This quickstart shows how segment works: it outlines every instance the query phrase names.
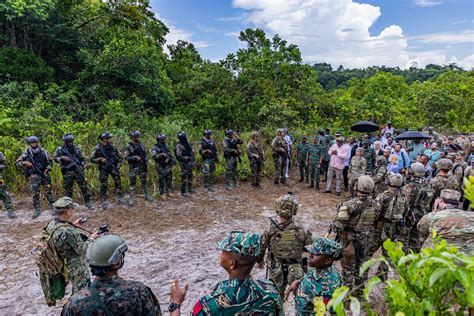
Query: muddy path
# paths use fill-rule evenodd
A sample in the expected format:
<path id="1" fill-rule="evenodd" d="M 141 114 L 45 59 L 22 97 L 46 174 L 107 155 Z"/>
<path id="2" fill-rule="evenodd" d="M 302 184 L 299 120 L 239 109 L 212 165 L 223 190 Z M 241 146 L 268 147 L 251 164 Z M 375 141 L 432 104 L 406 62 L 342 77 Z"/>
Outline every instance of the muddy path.
<path id="1" fill-rule="evenodd" d="M 86 228 L 92 229 L 104 223 L 109 223 L 112 232 L 121 235 L 129 246 L 124 266 L 120 273 L 123 278 L 142 281 L 152 289 L 159 299 L 162 310 L 166 312 L 169 301 L 169 287 L 174 276 L 190 284 L 188 294 L 182 309 L 183 314 L 189 314 L 196 300 L 210 291 L 215 284 L 226 277 L 226 273 L 219 265 L 219 252 L 215 244 L 230 231 L 237 229 L 261 233 L 268 224 L 267 217 L 274 215 L 273 208 L 275 199 L 290 190 L 297 196 L 301 205 L 296 218 L 316 236 L 325 235 L 329 226 L 330 220 L 334 218 L 335 206 L 349 196 L 345 191 L 339 198 L 332 194 L 325 194 L 307 188 L 307 184 L 296 181 L 298 177 L 294 173 L 286 185 L 275 186 L 269 178 L 263 182 L 262 188 L 253 190 L 248 182 L 233 191 L 226 191 L 223 184 L 218 184 L 216 193 L 204 193 L 200 187 L 191 198 L 178 197 L 165 201 L 145 202 L 140 196 L 135 207 L 120 207 L 114 203 L 107 211 L 94 214 L 81 207 L 75 210 L 74 219 L 81 216 L 90 216 Z M 16 204 L 18 218 L 12 220 L 6 219 L 6 212 L 0 212 L 0 315 L 59 315 L 60 307 L 49 308 L 45 305 L 34 261 L 30 252 L 39 238 L 41 229 L 51 218 L 50 211 L 45 211 L 37 220 L 31 221 L 32 211 L 30 201 L 22 201 Z M 265 271 L 255 268 L 253 275 L 262 277 Z M 286 303 L 287 314 L 291 315 L 291 303 Z"/>

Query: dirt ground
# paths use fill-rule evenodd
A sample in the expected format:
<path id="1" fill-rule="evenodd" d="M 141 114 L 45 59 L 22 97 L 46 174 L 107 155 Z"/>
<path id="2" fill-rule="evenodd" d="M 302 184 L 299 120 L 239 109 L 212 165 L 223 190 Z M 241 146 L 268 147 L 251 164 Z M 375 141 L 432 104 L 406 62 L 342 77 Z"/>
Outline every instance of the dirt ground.
<path id="1" fill-rule="evenodd" d="M 229 192 L 225 190 L 223 184 L 218 184 L 216 193 L 205 193 L 201 188 L 190 198 L 177 197 L 169 200 L 147 203 L 139 196 L 137 205 L 132 208 L 119 206 L 113 203 L 107 211 L 94 214 L 82 207 L 78 208 L 73 219 L 89 215 L 89 220 L 85 228 L 94 229 L 104 223 L 109 224 L 111 232 L 121 235 L 129 246 L 124 266 L 120 273 L 123 278 L 142 281 L 152 289 L 160 301 L 162 310 L 166 312 L 169 301 L 169 289 L 172 279 L 176 277 L 191 284 L 182 310 L 183 314 L 188 314 L 199 297 L 209 292 L 216 283 L 226 278 L 226 273 L 219 265 L 219 252 L 216 245 L 229 231 L 237 229 L 261 233 L 268 224 L 268 217 L 274 215 L 273 208 L 275 199 L 291 190 L 299 200 L 301 204 L 296 218 L 316 236 L 324 235 L 335 215 L 335 206 L 349 195 L 345 191 L 339 198 L 332 194 L 326 194 L 307 188 L 307 184 L 297 182 L 298 178 L 295 173 L 285 185 L 275 186 L 270 179 L 264 180 L 262 187 L 256 190 L 252 189 L 249 183 L 242 183 L 241 187 Z M 40 237 L 41 228 L 51 219 L 51 211 L 45 211 L 37 220 L 31 220 L 31 201 L 16 201 L 18 219 L 8 220 L 5 212 L 0 212 L 0 315 L 58 315 L 61 307 L 48 307 L 45 303 L 31 250 Z M 292 306 L 290 302 L 285 304 L 286 314 L 291 315 Z M 264 270 L 254 269 L 254 276 L 264 276 Z"/>

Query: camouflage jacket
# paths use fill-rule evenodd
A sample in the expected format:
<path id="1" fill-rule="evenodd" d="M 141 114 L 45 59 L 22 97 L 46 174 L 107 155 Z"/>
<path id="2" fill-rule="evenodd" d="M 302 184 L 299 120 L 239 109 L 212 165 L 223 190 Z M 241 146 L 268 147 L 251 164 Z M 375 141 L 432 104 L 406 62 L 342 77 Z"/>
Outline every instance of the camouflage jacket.
<path id="1" fill-rule="evenodd" d="M 122 160 L 122 156 L 119 150 L 116 146 L 112 145 L 105 145 L 99 144 L 94 147 L 92 152 L 89 157 L 91 162 L 97 164 L 99 168 L 108 169 L 119 169 Z M 104 163 L 99 161 L 98 158 L 106 158 L 107 161 Z"/>
<path id="2" fill-rule="evenodd" d="M 432 188 L 434 191 L 434 197 L 436 198 L 440 196 L 441 190 L 446 189 L 460 190 L 459 189 L 459 183 L 454 176 L 453 176 L 449 174 L 446 176 L 439 174 L 430 180 L 430 184 Z"/>
<path id="3" fill-rule="evenodd" d="M 418 224 L 418 229 L 420 233 L 420 241 L 423 243 L 429 236 L 431 242 L 432 230 L 434 229 L 438 235 L 439 235 L 448 242 L 448 244 L 455 246 L 467 255 L 470 256 L 474 256 L 474 212 L 465 211 L 455 208 L 451 208 L 429 213 L 422 217 Z"/>
<path id="4" fill-rule="evenodd" d="M 124 280 L 118 276 L 96 278 L 89 286 L 72 296 L 64 306 L 61 315 L 65 316 L 92 315 L 134 315 L 151 316 L 155 315 L 160 316 L 162 315 L 159 303 L 156 297 L 149 287 L 140 282 Z M 102 304 L 98 300 L 99 296 Z M 109 312 L 104 308 L 104 304 Z"/>
<path id="5" fill-rule="evenodd" d="M 79 168 L 83 169 L 85 157 L 79 147 L 75 146 L 67 147 L 64 145 L 57 148 L 53 155 L 53 160 L 60 164 L 61 170 L 63 172 L 78 171 L 78 167 Z M 69 161 L 65 161 L 59 158 L 65 156 L 71 159 Z"/>
<path id="6" fill-rule="evenodd" d="M 223 281 L 217 284 L 211 293 L 199 299 L 193 308 L 192 315 L 283 315 L 282 302 L 279 293 L 275 285 L 272 281 L 265 279 L 254 280 L 250 275 L 247 279 L 240 280 L 236 279 Z"/>
<path id="7" fill-rule="evenodd" d="M 295 293 L 295 308 L 297 315 L 315 315 L 314 310 L 314 298 L 321 297 L 326 304 L 332 297 L 335 290 L 342 285 L 340 275 L 334 265 L 332 265 L 322 270 L 316 270 L 308 272 L 302 279 Z"/>
<path id="8" fill-rule="evenodd" d="M 50 235 L 54 232 L 51 239 L 61 260 L 63 260 L 67 269 L 71 271 L 75 269 L 87 269 L 85 254 L 87 247 L 93 240 L 91 239 L 83 240 L 79 231 L 70 224 L 59 219 L 54 219 L 47 225 L 46 230 Z"/>
<path id="9" fill-rule="evenodd" d="M 17 167 L 22 167 L 22 162 L 29 161 L 35 166 L 26 170 L 28 175 L 34 174 L 38 174 L 38 170 L 41 172 L 52 169 L 52 164 L 53 160 L 47 151 L 42 148 L 43 147 L 38 146 L 38 147 L 34 149 L 29 147 L 22 153 L 15 163 Z M 34 159 L 34 164 L 33 162 Z M 36 166 L 36 171 L 35 169 Z"/>
<path id="10" fill-rule="evenodd" d="M 306 160 L 307 154 L 311 145 L 308 143 L 298 143 L 296 147 L 297 153 L 297 160 L 300 162 L 305 162 Z"/>
<path id="11" fill-rule="evenodd" d="M 464 161 L 454 164 L 454 166 L 451 173 L 458 182 L 460 184 L 462 183 L 462 179 L 464 175 L 464 171 L 468 166 L 466 162 Z"/>
<path id="12" fill-rule="evenodd" d="M 268 247 L 267 262 L 269 265 L 276 260 L 283 259 L 293 259 L 299 261 L 303 259 L 303 253 L 306 252 L 304 246 L 312 244 L 312 236 L 310 232 L 304 228 L 301 224 L 294 220 L 289 220 L 284 223 L 278 223 L 277 218 L 272 218 L 269 226 L 264 232 L 261 237 L 261 244 L 259 258 L 258 262 L 263 262 L 264 257 Z"/>
<path id="13" fill-rule="evenodd" d="M 252 142 L 252 140 L 251 139 L 248 143 L 247 148 L 247 152 L 249 160 L 255 159 L 261 162 L 264 160 L 264 152 L 263 147 L 260 142 Z"/>
<path id="14" fill-rule="evenodd" d="M 195 155 L 192 144 L 191 143 L 187 143 L 177 142 L 175 146 L 175 155 L 177 160 L 182 164 L 184 163 L 189 164 L 193 164 L 195 159 Z"/>
<path id="15" fill-rule="evenodd" d="M 399 189 L 393 192 L 388 189 L 384 191 L 377 195 L 376 200 L 380 204 L 381 211 L 377 220 L 380 220 L 392 222 L 397 222 L 401 221 L 406 214 L 407 207 L 407 203 L 404 195 L 401 194 L 401 190 Z"/>
<path id="16" fill-rule="evenodd" d="M 7 161 L 3 153 L 0 150 L 0 176 L 2 175 L 3 171 L 6 167 L 7 165 Z"/>
<path id="17" fill-rule="evenodd" d="M 385 180 L 387 172 L 387 168 L 384 164 L 383 166 L 377 167 L 378 168 L 374 169 L 374 173 L 372 177 L 377 187 L 377 185 L 382 183 L 383 184 Z"/>
<path id="18" fill-rule="evenodd" d="M 240 155 L 241 153 L 239 149 L 238 145 L 242 144 L 242 140 L 240 138 L 232 137 L 234 138 L 226 137 L 224 138 L 222 145 L 223 145 L 223 149 L 224 157 L 236 157 Z"/>
<path id="19" fill-rule="evenodd" d="M 207 159 L 212 159 L 217 160 L 217 148 L 213 139 L 208 139 L 206 137 L 202 138 L 199 144 L 199 152 L 202 157 L 203 161 Z M 209 154 L 208 150 L 209 151 L 211 152 Z"/>
<path id="20" fill-rule="evenodd" d="M 339 231 L 343 231 L 361 233 L 370 233 L 374 226 L 375 222 L 380 217 L 381 207 L 378 201 L 373 199 L 370 195 L 365 198 L 357 196 L 342 203 L 339 207 L 337 216 L 334 222 L 335 227 Z"/>
<path id="21" fill-rule="evenodd" d="M 145 146 L 141 143 L 134 143 L 130 142 L 125 148 L 123 154 L 124 159 L 128 162 L 130 167 L 132 168 L 136 168 L 140 166 L 144 166 L 146 169 L 147 163 L 147 150 Z M 136 156 L 140 157 L 140 160 L 136 160 Z"/>
<path id="22" fill-rule="evenodd" d="M 153 159 L 156 161 L 157 165 L 164 166 L 174 165 L 174 160 L 170 150 L 167 145 L 166 143 L 158 143 L 153 146 L 151 151 Z"/>
<path id="23" fill-rule="evenodd" d="M 432 203 L 435 197 L 434 195 L 434 191 L 431 185 L 427 183 L 422 180 L 416 180 L 416 179 L 409 182 L 404 186 L 402 188 L 402 194 L 405 196 L 407 205 L 407 212 L 404 217 L 408 220 L 414 215 L 418 217 L 430 212 Z"/>
<path id="24" fill-rule="evenodd" d="M 349 175 L 350 173 L 353 177 L 357 177 L 363 175 L 364 175 L 367 169 L 367 162 L 365 158 L 364 157 L 360 157 L 354 156 L 351 160 L 349 168 Z"/>
<path id="25" fill-rule="evenodd" d="M 324 149 L 321 145 L 317 144 L 318 145 L 310 144 L 307 150 L 307 160 L 312 164 L 317 164 L 322 163 L 322 158 L 324 155 Z"/>
<path id="26" fill-rule="evenodd" d="M 377 156 L 375 151 L 374 148 L 370 147 L 369 147 L 364 150 L 363 156 L 365 159 L 367 164 L 367 168 L 366 166 L 368 172 L 372 172 L 375 167 L 375 163 Z"/>
<path id="27" fill-rule="evenodd" d="M 272 142 L 272 154 L 274 158 L 279 156 L 286 157 L 287 157 L 288 153 L 288 144 L 284 138 L 275 137 Z"/>

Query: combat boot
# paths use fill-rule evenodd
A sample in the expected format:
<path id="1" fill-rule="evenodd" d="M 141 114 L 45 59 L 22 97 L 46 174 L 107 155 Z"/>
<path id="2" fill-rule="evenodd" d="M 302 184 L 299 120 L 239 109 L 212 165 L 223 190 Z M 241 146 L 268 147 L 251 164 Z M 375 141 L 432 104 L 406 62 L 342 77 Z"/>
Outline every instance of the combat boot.
<path id="1" fill-rule="evenodd" d="M 233 187 L 236 188 L 240 187 L 240 182 L 238 181 L 234 181 L 233 183 Z"/>
<path id="2" fill-rule="evenodd" d="M 16 218 L 16 214 L 15 216 L 14 211 L 13 209 L 8 209 L 7 212 L 8 219 L 9 218 L 11 219 Z"/>
<path id="3" fill-rule="evenodd" d="M 149 202 L 153 202 L 154 200 L 149 194 L 146 190 L 144 193 L 144 196 L 145 200 Z"/>
<path id="4" fill-rule="evenodd" d="M 135 193 L 130 193 L 128 201 L 129 206 L 133 206 L 135 203 Z"/>
<path id="5" fill-rule="evenodd" d="M 307 187 L 309 188 L 313 188 L 314 187 L 314 183 L 315 182 L 311 181 L 309 186 Z"/>
<path id="6" fill-rule="evenodd" d="M 90 210 L 90 211 L 94 211 L 95 210 L 95 206 L 94 208 L 90 201 L 89 201 L 85 202 L 85 204 L 86 208 Z"/>
<path id="7" fill-rule="evenodd" d="M 190 196 L 187 192 L 183 191 L 185 192 L 181 192 L 181 196 L 185 198 L 191 197 Z"/>
<path id="8" fill-rule="evenodd" d="M 174 194 L 171 192 L 169 192 L 168 195 L 171 199 L 172 198 L 176 197 L 175 194 Z"/>
<path id="9" fill-rule="evenodd" d="M 233 189 L 232 185 L 230 181 L 227 181 L 226 184 L 226 190 L 230 190 L 229 191 Z"/>
<path id="10" fill-rule="evenodd" d="M 119 199 L 118 200 L 120 205 L 125 205 L 126 203 L 125 198 L 123 196 L 119 196 Z"/>
<path id="11" fill-rule="evenodd" d="M 315 187 L 317 191 L 318 190 L 319 191 L 320 190 L 320 186 L 318 182 Z"/>
<path id="12" fill-rule="evenodd" d="M 299 181 L 300 183 L 304 181 L 304 178 L 302 177 L 300 177 Z"/>
<path id="13" fill-rule="evenodd" d="M 35 210 L 32 216 L 32 219 L 34 219 L 38 218 L 41 214 L 41 210 L 39 209 L 35 209 Z"/>
<path id="14" fill-rule="evenodd" d="M 196 193 L 196 189 L 195 191 L 192 186 L 189 186 L 188 189 L 188 193 L 192 193 L 190 194 L 195 193 Z"/>
<path id="15" fill-rule="evenodd" d="M 106 210 L 108 207 L 108 202 L 105 200 L 101 202 L 101 206 L 102 210 Z"/>
<path id="16" fill-rule="evenodd" d="M 209 185 L 208 190 L 210 192 L 215 192 L 215 189 L 211 186 L 213 185 Z"/>

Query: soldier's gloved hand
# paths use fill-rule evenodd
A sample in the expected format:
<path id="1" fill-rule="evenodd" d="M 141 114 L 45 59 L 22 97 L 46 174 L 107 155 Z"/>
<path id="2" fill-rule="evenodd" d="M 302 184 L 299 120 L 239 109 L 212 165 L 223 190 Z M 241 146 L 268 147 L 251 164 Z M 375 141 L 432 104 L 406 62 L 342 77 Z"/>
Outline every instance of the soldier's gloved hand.
<path id="1" fill-rule="evenodd" d="M 171 285 L 170 298 L 170 303 L 173 303 L 181 305 L 184 302 L 185 298 L 189 285 L 188 283 L 185 283 L 183 287 L 180 287 L 180 283 L 178 279 L 175 279 Z"/>
<path id="2" fill-rule="evenodd" d="M 22 165 L 28 168 L 32 168 L 33 166 L 33 164 L 29 161 L 26 161 L 22 162 Z"/>
<path id="3" fill-rule="evenodd" d="M 63 156 L 62 155 L 61 160 L 65 162 L 69 162 L 72 160 L 67 156 Z"/>
<path id="4" fill-rule="evenodd" d="M 106 158 L 102 157 L 97 159 L 100 163 L 106 163 L 107 159 L 106 161 Z"/>
<path id="5" fill-rule="evenodd" d="M 133 157 L 135 158 L 135 160 L 139 162 L 140 160 L 141 162 L 141 158 L 142 157 L 138 156 Z"/>

